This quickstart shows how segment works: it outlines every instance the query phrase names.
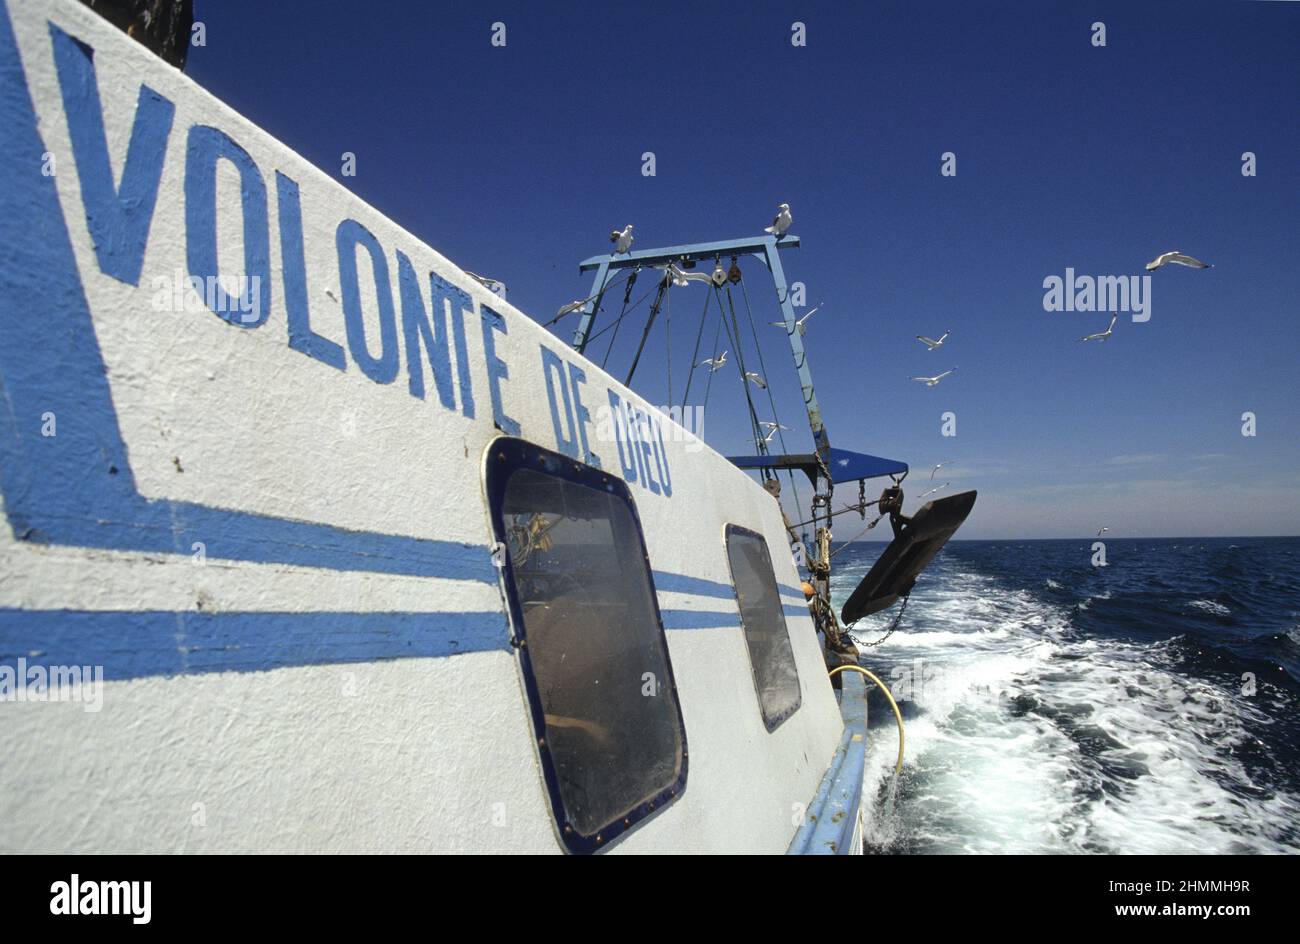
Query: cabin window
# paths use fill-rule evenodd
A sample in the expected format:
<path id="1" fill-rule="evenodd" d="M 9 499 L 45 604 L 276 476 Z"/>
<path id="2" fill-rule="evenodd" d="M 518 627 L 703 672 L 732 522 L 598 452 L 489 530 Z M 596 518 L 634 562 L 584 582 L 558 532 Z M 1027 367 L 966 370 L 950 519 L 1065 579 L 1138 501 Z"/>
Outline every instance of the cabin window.
<path id="1" fill-rule="evenodd" d="M 801 690 L 782 603 L 766 540 L 755 532 L 730 524 L 726 532 L 727 551 L 744 634 L 749 652 L 753 677 L 763 719 L 768 730 L 772 731 L 795 712 L 801 704 Z"/>
<path id="2" fill-rule="evenodd" d="M 622 479 L 515 438 L 499 438 L 490 448 L 486 462 L 487 491 L 496 540 L 507 552 L 499 557 L 543 769 L 558 829 L 566 848 L 576 852 L 596 851 L 680 794 L 685 785 L 687 762 L 685 733 L 642 531 L 630 493 Z"/>

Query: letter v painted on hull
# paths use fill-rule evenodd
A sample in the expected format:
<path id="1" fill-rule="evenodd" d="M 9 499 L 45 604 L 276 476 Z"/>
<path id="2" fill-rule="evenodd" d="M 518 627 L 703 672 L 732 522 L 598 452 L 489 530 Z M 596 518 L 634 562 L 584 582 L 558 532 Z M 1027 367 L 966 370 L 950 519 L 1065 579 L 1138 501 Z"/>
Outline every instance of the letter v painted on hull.
<path id="1" fill-rule="evenodd" d="M 49 31 L 87 223 L 100 271 L 130 285 L 138 285 L 175 109 L 173 103 L 147 86 L 140 87 L 133 129 L 122 169 L 120 185 L 114 184 L 93 57 L 93 49 L 50 23 Z"/>

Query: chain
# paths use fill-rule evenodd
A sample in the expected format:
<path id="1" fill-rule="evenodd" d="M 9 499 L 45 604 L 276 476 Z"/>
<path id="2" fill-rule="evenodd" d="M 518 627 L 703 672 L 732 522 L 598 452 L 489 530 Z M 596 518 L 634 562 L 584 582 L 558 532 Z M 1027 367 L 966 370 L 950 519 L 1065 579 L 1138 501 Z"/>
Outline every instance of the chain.
<path id="1" fill-rule="evenodd" d="M 872 648 L 882 644 L 898 629 L 907 606 L 909 596 L 904 596 L 901 606 L 890 626 L 883 636 L 873 642 L 864 642 L 853 634 L 852 629 L 861 620 L 856 620 L 844 627 L 844 632 L 854 644 L 860 648 Z"/>

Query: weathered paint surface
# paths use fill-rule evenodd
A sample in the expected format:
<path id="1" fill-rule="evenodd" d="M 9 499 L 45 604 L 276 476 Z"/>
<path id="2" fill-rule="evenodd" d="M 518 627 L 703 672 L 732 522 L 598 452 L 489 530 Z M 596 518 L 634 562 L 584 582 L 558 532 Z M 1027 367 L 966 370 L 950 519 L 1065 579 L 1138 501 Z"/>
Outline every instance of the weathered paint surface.
<path id="1" fill-rule="evenodd" d="M 647 538 L 692 754 L 685 794 L 614 847 L 615 851 L 784 851 L 838 744 L 841 726 L 773 500 L 738 470 L 384 216 L 72 0 L 6 1 L 0 10 L 0 531 L 0 665 L 103 667 L 102 710 L 74 702 L 0 701 L 0 851 L 557 850 L 489 542 L 481 479 L 483 451 L 503 430 L 609 470 L 631 483 Z M 729 522 L 763 532 L 773 549 L 803 689 L 802 708 L 771 735 L 763 727 L 728 573 L 722 533 Z"/>

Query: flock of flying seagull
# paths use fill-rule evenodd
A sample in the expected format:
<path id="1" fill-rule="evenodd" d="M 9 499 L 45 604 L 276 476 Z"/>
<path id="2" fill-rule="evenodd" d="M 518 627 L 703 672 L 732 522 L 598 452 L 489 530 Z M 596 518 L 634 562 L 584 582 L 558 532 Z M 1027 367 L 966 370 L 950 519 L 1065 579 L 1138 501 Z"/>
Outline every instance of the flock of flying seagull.
<path id="1" fill-rule="evenodd" d="M 1151 272 L 1170 264 L 1200 269 L 1212 268 L 1212 265 L 1175 250 L 1160 254 L 1157 258 L 1146 264 L 1146 271 Z M 1106 330 L 1087 335 L 1077 340 L 1081 342 L 1096 341 L 1104 342 L 1111 337 L 1118 317 L 1117 313 L 1113 313 Z M 917 335 L 916 339 L 926 345 L 928 352 L 941 348 L 951 334 L 951 330 L 947 330 L 937 339 Z M 914 376 L 909 379 L 925 383 L 929 387 L 934 387 L 945 377 L 957 370 L 955 366 L 949 370 L 935 376 Z M 923 499 L 951 484 L 946 482 L 941 485 L 930 489 L 921 495 Z M 946 464 L 950 464 L 950 460 L 935 465 L 930 474 L 931 482 L 935 473 Z M 1110 531 L 1108 527 L 1103 526 L 1097 532 L 1097 538 Z"/>
<path id="2" fill-rule="evenodd" d="M 1184 253 L 1175 250 L 1163 253 L 1144 267 L 1149 273 L 1169 264 L 1205 269 L 1213 266 Z M 721 269 L 711 275 L 684 271 L 673 263 L 658 267 L 666 272 L 676 286 L 684 286 L 693 280 L 717 284 Z M 788 203 L 781 203 L 771 224 L 764 231 L 779 238 L 785 234 L 792 222 L 792 215 Z M 611 231 L 610 240 L 614 245 L 614 254 L 629 253 L 633 240 L 633 225 L 629 223 L 621 230 Z M 1104 342 L 1110 339 L 1117 321 L 1117 313 L 1112 315 L 1107 329 L 1081 337 L 1077 341 L 1084 342 L 1094 341 Z M 955 367 L 933 376 L 915 376 L 908 378 L 932 388 L 958 369 Z M 939 350 L 952 333 L 949 329 L 936 339 L 919 335 L 915 338 L 926 345 L 927 351 Z M 708 367 L 712 373 L 726 364 L 728 350 L 702 361 L 696 367 Z M 807 321 L 823 306 L 819 304 L 794 323 L 801 336 L 805 334 Z M 762 388 L 766 387 L 765 381 L 757 373 L 747 372 L 745 378 Z M 586 304 L 587 300 L 579 300 L 563 307 L 558 314 L 563 315 Z M 782 328 L 788 327 L 783 320 L 771 323 Z"/>
<path id="3" fill-rule="evenodd" d="M 701 281 L 721 286 L 727 275 L 720 267 L 712 275 L 685 271 L 673 264 L 658 266 L 671 278 L 674 285 L 683 286 L 692 281 Z M 1161 254 L 1145 266 L 1146 271 L 1151 272 L 1170 264 L 1205 270 L 1213 266 L 1176 250 Z M 779 238 L 784 235 L 793 222 L 789 204 L 781 203 L 771 224 L 764 231 Z M 616 255 L 629 252 L 634 238 L 632 224 L 628 224 L 621 230 L 615 230 L 609 235 Z M 1081 337 L 1078 342 L 1098 341 L 1105 343 L 1112 335 L 1119 314 L 1113 312 L 1107 329 Z M 925 345 L 928 352 L 942 348 L 952 333 L 949 329 L 937 338 L 917 335 L 916 339 Z M 702 360 L 696 367 L 707 367 L 712 373 L 726 365 L 729 351 L 725 350 L 720 354 Z M 933 388 L 958 369 L 954 367 L 933 376 L 913 376 L 909 378 Z M 760 442 L 769 444 L 778 431 L 789 429 L 773 421 L 763 421 L 759 424 L 768 431 Z M 823 306 L 823 302 L 810 310 L 795 322 L 794 326 L 802 337 L 806 332 L 807 321 Z M 759 374 L 748 370 L 744 379 L 766 390 L 767 383 Z M 557 317 L 582 307 L 591 299 L 572 302 L 561 309 Z M 952 484 L 945 482 L 922 493 L 922 499 Z M 930 474 L 931 483 L 937 470 L 952 463 L 947 460 L 934 466 Z M 786 321 L 773 321 L 772 325 L 789 330 Z M 1103 526 L 1097 533 L 1098 538 L 1110 529 Z"/>
<path id="4" fill-rule="evenodd" d="M 1169 264 L 1181 265 L 1193 268 L 1204 269 L 1214 267 L 1191 256 L 1175 250 L 1161 254 L 1154 260 L 1146 264 L 1145 269 L 1150 272 Z M 1077 339 L 1080 342 L 1096 341 L 1105 342 L 1111 337 L 1119 314 L 1113 313 L 1107 329 L 1101 332 L 1093 333 Z"/>
<path id="5" fill-rule="evenodd" d="M 725 281 L 725 273 L 720 268 L 712 274 L 688 272 L 671 263 L 657 267 L 666 272 L 676 286 L 684 286 L 695 280 L 720 285 L 719 276 Z M 1213 267 L 1185 253 L 1176 250 L 1163 253 L 1144 267 L 1150 272 L 1171 264 L 1201 269 Z M 779 238 L 785 234 L 792 222 L 792 215 L 788 203 L 781 203 L 771 224 L 764 231 Z M 621 230 L 613 230 L 609 237 L 614 246 L 614 254 L 628 253 L 634 240 L 633 225 L 629 223 Z M 1111 338 L 1118 316 L 1114 313 L 1106 330 L 1079 337 L 1078 342 L 1098 341 L 1103 343 Z M 934 376 L 913 376 L 908 379 L 933 387 L 958 369 L 954 367 Z M 950 328 L 937 339 L 919 335 L 915 338 L 927 346 L 927 351 L 938 350 L 951 334 Z M 715 371 L 725 365 L 728 351 L 702 361 L 695 366 L 706 366 Z M 807 322 L 823 305 L 817 305 L 794 323 L 801 336 L 805 335 Z M 579 309 L 591 299 L 576 300 L 560 309 L 556 317 Z M 764 389 L 767 385 L 760 376 L 749 371 L 745 377 Z M 771 323 L 782 328 L 788 327 L 783 320 Z"/>
<path id="6" fill-rule="evenodd" d="M 1148 273 L 1169 264 L 1173 264 L 1202 269 L 1213 267 L 1187 254 L 1176 251 L 1170 251 L 1162 254 L 1145 266 Z M 1105 342 L 1112 336 L 1118 315 L 1114 313 L 1106 330 L 1090 334 L 1077 339 L 1081 342 L 1096 341 Z M 928 352 L 940 348 L 951 334 L 951 329 L 936 339 L 918 335 L 916 339 L 926 345 Z M 924 383 L 929 387 L 934 387 L 945 377 L 957 370 L 955 366 L 949 370 L 934 376 L 914 376 L 909 379 Z"/>
<path id="7" fill-rule="evenodd" d="M 938 339 L 917 335 L 916 339 L 926 345 L 927 352 L 936 350 L 942 347 L 951 334 L 951 329 L 947 329 Z M 908 379 L 925 383 L 929 387 L 934 387 L 945 377 L 956 371 L 958 367 L 954 367 L 937 375 L 931 376 L 913 376 Z"/>

